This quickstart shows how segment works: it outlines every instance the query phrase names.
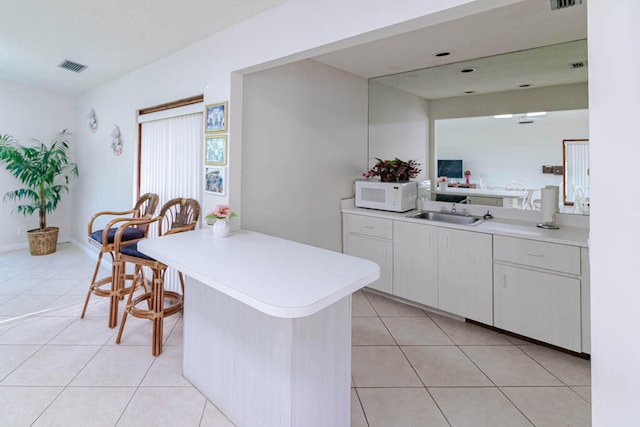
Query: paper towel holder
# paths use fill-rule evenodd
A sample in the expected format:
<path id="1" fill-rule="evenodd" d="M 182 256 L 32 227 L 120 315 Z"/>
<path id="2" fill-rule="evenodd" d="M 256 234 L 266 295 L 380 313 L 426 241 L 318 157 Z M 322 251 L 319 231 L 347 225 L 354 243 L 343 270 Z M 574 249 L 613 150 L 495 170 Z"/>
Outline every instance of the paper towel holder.
<path id="1" fill-rule="evenodd" d="M 559 199 L 558 187 L 547 186 L 547 187 L 541 189 L 541 210 L 542 222 L 537 224 L 537 227 L 545 229 L 560 229 L 555 223 L 556 215 L 558 208 L 558 197 Z"/>

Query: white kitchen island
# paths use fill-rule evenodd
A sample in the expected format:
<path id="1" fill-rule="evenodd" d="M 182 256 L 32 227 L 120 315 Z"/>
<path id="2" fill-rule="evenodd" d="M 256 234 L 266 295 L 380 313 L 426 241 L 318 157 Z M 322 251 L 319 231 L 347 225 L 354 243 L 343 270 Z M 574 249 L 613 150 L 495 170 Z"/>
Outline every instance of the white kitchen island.
<path id="1" fill-rule="evenodd" d="M 236 231 L 226 238 L 215 238 L 209 228 L 195 231 L 145 240 L 138 243 L 141 251 L 182 272 L 187 276 L 184 309 L 183 375 L 239 427 L 248 426 L 350 426 L 351 322 L 351 294 L 380 277 L 378 265 L 370 261 L 245 230 Z"/>

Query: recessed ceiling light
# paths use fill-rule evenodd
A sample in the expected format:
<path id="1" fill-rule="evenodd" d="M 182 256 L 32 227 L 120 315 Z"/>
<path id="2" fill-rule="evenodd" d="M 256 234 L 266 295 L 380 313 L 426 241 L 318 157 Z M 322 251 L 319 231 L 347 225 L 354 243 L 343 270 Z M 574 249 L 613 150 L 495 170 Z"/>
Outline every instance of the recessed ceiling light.
<path id="1" fill-rule="evenodd" d="M 469 68 L 464 68 L 459 70 L 460 73 L 471 73 L 476 71 L 476 69 L 475 68 L 467 67 Z"/>
<path id="2" fill-rule="evenodd" d="M 521 88 L 524 88 L 529 87 L 532 85 L 530 84 L 523 84 L 518 86 Z"/>
<path id="3" fill-rule="evenodd" d="M 448 56 L 452 53 L 448 51 L 441 51 L 443 52 L 438 52 L 433 55 L 437 57 L 443 57 Z"/>
<path id="4" fill-rule="evenodd" d="M 513 116 L 513 114 L 502 114 L 500 115 L 494 115 L 493 117 L 497 119 L 512 118 Z"/>
<path id="5" fill-rule="evenodd" d="M 463 93 L 468 94 L 472 94 L 476 92 L 474 91 L 466 91 Z"/>

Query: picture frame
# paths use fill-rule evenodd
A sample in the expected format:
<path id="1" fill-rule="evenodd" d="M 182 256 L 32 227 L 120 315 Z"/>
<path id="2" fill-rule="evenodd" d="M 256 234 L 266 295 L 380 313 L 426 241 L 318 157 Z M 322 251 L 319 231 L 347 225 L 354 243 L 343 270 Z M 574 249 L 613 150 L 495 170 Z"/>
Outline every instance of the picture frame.
<path id="1" fill-rule="evenodd" d="M 205 183 L 205 192 L 214 194 L 219 195 L 225 195 L 226 189 L 226 172 L 224 167 L 214 166 L 205 166 L 205 171 L 204 175 Z"/>
<path id="2" fill-rule="evenodd" d="M 228 113 L 228 101 L 211 104 L 205 106 L 205 133 L 224 133 L 227 131 Z"/>
<path id="3" fill-rule="evenodd" d="M 227 135 L 205 135 L 204 153 L 205 165 L 227 165 Z"/>

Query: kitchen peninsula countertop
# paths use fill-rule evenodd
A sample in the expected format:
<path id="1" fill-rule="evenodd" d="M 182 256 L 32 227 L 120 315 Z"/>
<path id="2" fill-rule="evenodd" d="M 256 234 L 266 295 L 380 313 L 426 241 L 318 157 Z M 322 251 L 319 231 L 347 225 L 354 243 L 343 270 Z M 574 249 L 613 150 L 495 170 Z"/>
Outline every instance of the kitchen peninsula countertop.
<path id="1" fill-rule="evenodd" d="M 311 315 L 365 286 L 379 277 L 379 266 L 370 261 L 315 247 L 246 230 L 234 231 L 228 238 L 214 238 L 210 228 L 144 240 L 138 243 L 139 250 L 215 289 L 269 315 L 286 318 L 302 317 Z"/>
<path id="2" fill-rule="evenodd" d="M 513 237 L 584 247 L 588 247 L 589 228 L 562 226 L 556 230 L 543 229 L 536 226 L 538 222 L 523 221 L 503 218 L 493 218 L 473 226 L 452 224 L 444 222 L 413 218 L 407 218 L 411 214 L 420 211 L 416 210 L 400 213 L 355 207 L 352 199 L 342 200 L 342 212 L 345 213 L 397 220 L 441 227 L 451 228 L 474 232 Z M 469 205 L 457 204 L 460 211 Z"/>

